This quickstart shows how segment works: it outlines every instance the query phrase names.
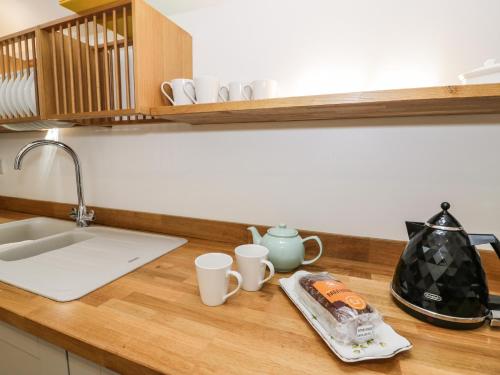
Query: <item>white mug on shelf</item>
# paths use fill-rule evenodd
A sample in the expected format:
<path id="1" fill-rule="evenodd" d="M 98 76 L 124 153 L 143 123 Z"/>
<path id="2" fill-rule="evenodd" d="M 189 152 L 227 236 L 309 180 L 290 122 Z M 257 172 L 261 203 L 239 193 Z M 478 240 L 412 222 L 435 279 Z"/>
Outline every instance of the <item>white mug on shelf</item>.
<path id="1" fill-rule="evenodd" d="M 262 287 L 264 283 L 270 280 L 274 276 L 275 272 L 273 264 L 269 261 L 267 259 L 269 251 L 266 247 L 259 245 L 251 244 L 247 244 L 236 247 L 235 251 L 238 265 L 238 269 L 242 276 L 243 280 L 242 288 L 247 291 L 258 291 Z M 266 266 L 270 272 L 268 277 L 264 279 Z"/>
<path id="2" fill-rule="evenodd" d="M 195 102 L 190 98 L 194 96 L 194 89 L 190 87 L 187 87 L 187 83 L 192 83 L 191 79 L 178 78 L 170 81 L 164 81 L 160 87 L 163 94 L 173 105 L 187 105 L 192 104 Z M 165 89 L 165 86 L 169 86 L 171 89 L 173 94 L 173 98 L 169 95 Z"/>
<path id="3" fill-rule="evenodd" d="M 245 83 L 237 81 L 233 81 L 226 86 L 221 86 L 219 90 L 219 97 L 224 101 L 237 101 L 250 100 L 250 97 L 245 90 Z"/>
<path id="4" fill-rule="evenodd" d="M 242 276 L 237 272 L 231 270 L 233 260 L 231 256 L 221 253 L 207 253 L 196 258 L 195 263 L 196 267 L 198 284 L 201 298 L 204 304 L 210 306 L 217 306 L 223 304 L 228 298 L 236 293 L 240 289 L 242 282 Z M 228 293 L 229 279 L 230 276 L 234 276 L 237 280 L 238 284 L 234 290 Z"/>
<path id="5" fill-rule="evenodd" d="M 204 103 L 217 103 L 220 96 L 219 92 L 220 84 L 218 78 L 210 76 L 201 76 L 194 78 L 192 82 L 187 82 L 185 86 L 185 92 L 187 96 L 191 99 L 193 103 L 197 104 Z M 195 91 L 194 95 L 187 91 L 188 87 Z"/>
<path id="6" fill-rule="evenodd" d="M 244 86 L 244 91 L 249 90 L 252 94 L 250 96 L 252 100 L 267 99 L 276 97 L 277 89 L 277 82 L 274 80 L 255 80 L 250 84 Z"/>

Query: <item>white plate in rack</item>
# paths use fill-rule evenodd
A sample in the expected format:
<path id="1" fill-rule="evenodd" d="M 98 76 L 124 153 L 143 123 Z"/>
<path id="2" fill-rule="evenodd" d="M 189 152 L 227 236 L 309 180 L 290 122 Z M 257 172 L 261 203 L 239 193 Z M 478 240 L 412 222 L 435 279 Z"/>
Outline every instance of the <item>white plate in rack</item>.
<path id="1" fill-rule="evenodd" d="M 3 105 L 4 105 L 4 109 L 8 117 L 13 117 L 17 116 L 17 112 L 16 112 L 11 99 L 12 99 L 12 87 L 14 83 L 15 79 L 14 77 L 9 77 L 6 84 L 4 89 L 3 90 L 3 96 L 4 100 Z"/>
<path id="2" fill-rule="evenodd" d="M 377 330 L 377 335 L 376 339 L 367 341 L 366 343 L 358 345 L 344 344 L 335 340 L 319 322 L 301 301 L 298 296 L 295 290 L 297 279 L 310 273 L 305 271 L 298 271 L 288 278 L 282 278 L 279 280 L 281 287 L 291 300 L 332 351 L 344 362 L 354 362 L 379 359 L 384 359 L 392 357 L 401 352 L 406 351 L 412 348 L 412 344 L 405 338 L 395 332 L 389 324 L 383 322 Z"/>
<path id="3" fill-rule="evenodd" d="M 0 117 L 4 117 L 4 112 L 5 114 L 3 107 L 3 100 L 2 91 L 2 87 L 5 83 L 6 79 L 5 75 L 0 75 Z"/>
<path id="4" fill-rule="evenodd" d="M 9 83 L 9 79 L 8 75 L 4 75 L 3 78 L 2 82 L 0 86 L 0 93 L 1 113 L 2 118 L 8 118 L 9 116 L 6 100 L 5 93 L 6 88 L 8 83 Z"/>
<path id="5" fill-rule="evenodd" d="M 35 74 L 33 68 L 30 68 L 30 71 L 28 80 L 25 86 L 25 100 L 30 110 L 33 115 L 37 115 L 36 100 L 35 82 L 34 77 L 35 79 Z"/>

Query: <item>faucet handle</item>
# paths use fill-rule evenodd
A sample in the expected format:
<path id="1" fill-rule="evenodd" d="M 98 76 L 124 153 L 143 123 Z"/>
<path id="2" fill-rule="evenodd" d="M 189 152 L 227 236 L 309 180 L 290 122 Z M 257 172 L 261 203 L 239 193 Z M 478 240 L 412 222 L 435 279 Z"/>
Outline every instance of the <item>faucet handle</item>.
<path id="1" fill-rule="evenodd" d="M 89 210 L 84 214 L 83 219 L 87 221 L 95 221 L 95 214 L 94 210 Z"/>
<path id="2" fill-rule="evenodd" d="M 89 226 L 89 222 L 91 222 L 95 220 L 95 212 L 92 210 L 87 211 L 85 206 L 80 215 L 79 213 L 79 209 L 75 207 L 71 211 L 69 215 L 72 219 L 76 221 L 78 226 L 83 227 Z"/>
<path id="3" fill-rule="evenodd" d="M 69 214 L 70 218 L 73 218 L 71 219 L 76 220 L 78 216 L 78 210 L 75 206 L 74 208 L 72 208 Z"/>

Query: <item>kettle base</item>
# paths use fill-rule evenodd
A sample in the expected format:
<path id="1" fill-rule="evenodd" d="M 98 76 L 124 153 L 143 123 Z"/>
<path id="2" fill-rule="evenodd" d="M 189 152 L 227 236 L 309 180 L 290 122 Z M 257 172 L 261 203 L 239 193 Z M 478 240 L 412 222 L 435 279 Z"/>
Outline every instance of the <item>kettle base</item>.
<path id="1" fill-rule="evenodd" d="M 422 321 L 444 328 L 459 330 L 468 330 L 477 328 L 482 326 L 486 318 L 458 318 L 450 317 L 429 311 L 417 306 L 412 307 L 413 305 L 406 301 L 400 296 L 391 288 L 391 292 L 394 302 L 404 311 L 410 315 Z"/>
<path id="2" fill-rule="evenodd" d="M 484 324 L 484 321 L 480 322 L 472 323 L 456 323 L 452 322 L 431 317 L 418 312 L 410 308 L 403 304 L 395 298 L 392 298 L 400 308 L 412 316 L 418 319 L 431 324 L 444 328 L 459 330 L 466 330 L 478 328 Z"/>

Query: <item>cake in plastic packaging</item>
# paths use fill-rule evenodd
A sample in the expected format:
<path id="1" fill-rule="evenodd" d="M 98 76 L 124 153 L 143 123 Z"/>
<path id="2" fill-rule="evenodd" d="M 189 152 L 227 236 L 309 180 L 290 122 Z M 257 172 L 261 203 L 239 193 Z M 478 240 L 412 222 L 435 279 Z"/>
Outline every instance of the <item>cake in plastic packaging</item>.
<path id="1" fill-rule="evenodd" d="M 347 288 L 347 286 L 324 271 L 323 273 L 311 273 L 301 277 L 297 280 L 296 290 L 299 297 L 306 306 L 323 327 L 328 330 L 332 337 L 336 340 L 345 344 L 354 343 L 358 344 L 375 338 L 378 326 L 382 323 L 382 318 L 378 312 L 364 300 L 365 299 Z"/>

